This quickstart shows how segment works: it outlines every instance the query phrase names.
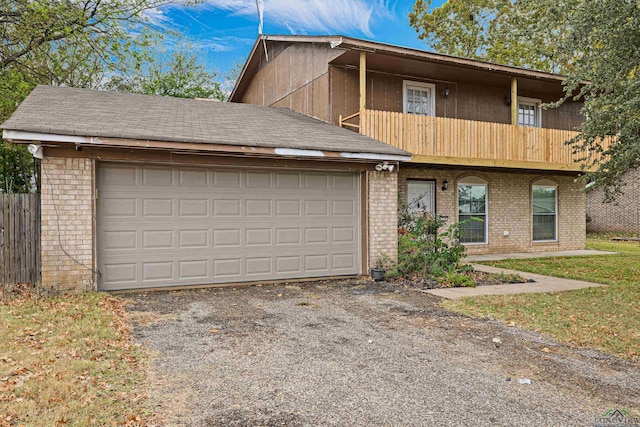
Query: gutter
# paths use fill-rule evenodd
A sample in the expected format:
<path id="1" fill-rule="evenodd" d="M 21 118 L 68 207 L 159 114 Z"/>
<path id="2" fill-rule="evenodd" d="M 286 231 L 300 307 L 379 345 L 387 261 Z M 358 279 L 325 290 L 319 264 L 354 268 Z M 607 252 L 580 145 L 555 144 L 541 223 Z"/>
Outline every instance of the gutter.
<path id="1" fill-rule="evenodd" d="M 194 153 L 213 152 L 259 156 L 277 156 L 299 158 L 308 158 L 332 160 L 388 161 L 395 162 L 407 162 L 411 160 L 412 155 L 403 155 L 363 152 L 359 153 L 318 150 L 298 149 L 283 147 L 260 147 L 218 144 L 174 142 L 133 139 L 93 137 L 53 134 L 11 130 L 4 129 L 2 138 L 13 143 L 29 143 L 40 142 L 74 144 L 78 147 L 86 146 L 116 148 L 152 149 L 167 150 L 177 150 Z"/>

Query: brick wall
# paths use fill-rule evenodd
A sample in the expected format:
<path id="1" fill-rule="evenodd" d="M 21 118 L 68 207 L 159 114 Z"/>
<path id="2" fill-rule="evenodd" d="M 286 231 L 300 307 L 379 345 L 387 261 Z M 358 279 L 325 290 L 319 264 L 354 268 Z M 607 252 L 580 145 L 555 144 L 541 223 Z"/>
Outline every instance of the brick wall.
<path id="1" fill-rule="evenodd" d="M 585 249 L 585 196 L 582 183 L 574 182 L 575 178 L 570 176 L 529 174 L 525 173 L 490 172 L 479 172 L 461 169 L 404 168 L 400 169 L 399 184 L 401 196 L 406 199 L 407 178 L 436 179 L 436 208 L 438 214 L 448 216 L 448 225 L 457 221 L 457 183 L 466 177 L 477 177 L 485 180 L 488 185 L 488 221 L 489 233 L 488 244 L 467 244 L 467 254 L 474 254 L 547 251 Z M 555 182 L 558 186 L 558 241 L 549 243 L 533 243 L 532 237 L 531 189 L 533 183 L 540 179 L 546 179 Z M 442 191 L 442 184 L 445 178 L 448 182 L 449 190 Z M 505 230 L 510 235 L 504 236 Z"/>
<path id="2" fill-rule="evenodd" d="M 93 230 L 94 218 L 93 197 L 94 161 L 90 159 L 76 158 L 46 157 L 46 153 L 42 162 L 41 215 L 42 285 L 61 292 L 79 292 L 95 289 L 96 279 L 93 272 L 94 264 Z"/>
<path id="3" fill-rule="evenodd" d="M 640 169 L 636 169 L 627 173 L 624 178 L 626 184 L 622 189 L 623 193 L 617 196 L 615 202 L 609 203 L 604 203 L 604 191 L 600 188 L 596 187 L 587 192 L 587 213 L 591 218 L 591 222 L 587 224 L 588 231 L 593 232 L 631 232 L 640 233 Z"/>
<path id="4" fill-rule="evenodd" d="M 385 255 L 389 256 L 393 261 L 397 260 L 397 244 L 398 240 L 397 231 L 398 187 L 398 174 L 395 172 L 367 172 L 368 190 L 368 199 L 369 213 L 368 218 L 369 266 L 373 267 L 380 256 Z"/>

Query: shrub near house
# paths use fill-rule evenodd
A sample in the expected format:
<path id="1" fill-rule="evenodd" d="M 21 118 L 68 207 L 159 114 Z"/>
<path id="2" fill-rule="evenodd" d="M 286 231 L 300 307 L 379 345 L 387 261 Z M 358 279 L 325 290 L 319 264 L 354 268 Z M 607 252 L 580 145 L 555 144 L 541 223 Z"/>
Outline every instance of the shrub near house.
<path id="1" fill-rule="evenodd" d="M 441 283 L 451 286 L 475 286 L 473 279 L 460 273 L 469 272 L 468 267 L 461 265 L 461 261 L 464 256 L 465 248 L 461 242 L 463 221 L 449 226 L 445 231 L 440 231 L 445 224 L 444 220 L 407 203 L 399 201 L 399 225 L 398 262 L 388 274 L 389 278 L 433 279 Z"/>

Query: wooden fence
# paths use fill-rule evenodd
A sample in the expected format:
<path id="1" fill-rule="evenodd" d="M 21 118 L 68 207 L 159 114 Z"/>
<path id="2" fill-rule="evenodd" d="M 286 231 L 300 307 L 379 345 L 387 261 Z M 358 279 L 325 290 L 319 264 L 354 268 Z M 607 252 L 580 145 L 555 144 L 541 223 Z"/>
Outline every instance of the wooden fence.
<path id="1" fill-rule="evenodd" d="M 0 210 L 0 251 L 2 257 L 0 261 L 0 284 L 30 283 L 34 284 L 40 281 L 41 273 L 40 236 L 40 194 L 1 194 L 0 199 L 2 203 Z"/>

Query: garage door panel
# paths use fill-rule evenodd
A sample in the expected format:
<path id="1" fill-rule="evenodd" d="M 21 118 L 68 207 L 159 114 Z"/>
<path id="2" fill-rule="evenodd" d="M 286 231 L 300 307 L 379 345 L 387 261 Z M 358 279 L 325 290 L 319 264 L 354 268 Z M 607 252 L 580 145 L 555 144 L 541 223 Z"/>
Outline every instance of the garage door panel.
<path id="1" fill-rule="evenodd" d="M 301 202 L 298 198 L 298 200 L 276 200 L 275 202 L 276 210 L 275 214 L 279 217 L 283 217 L 284 216 L 288 217 L 293 216 L 300 216 L 301 212 Z"/>
<path id="2" fill-rule="evenodd" d="M 319 190 L 326 191 L 329 187 L 329 175 L 322 173 L 308 173 L 304 175 L 305 188 L 308 190 Z"/>
<path id="3" fill-rule="evenodd" d="M 98 263 L 101 274 L 99 284 L 101 289 L 122 289 L 298 278 L 359 273 L 360 250 L 359 245 L 359 179 L 357 174 L 313 171 L 283 171 L 174 167 L 98 163 Z"/>
<path id="4" fill-rule="evenodd" d="M 192 199 L 179 199 L 178 204 L 179 207 L 178 212 L 178 217 L 190 217 L 209 218 L 209 199 L 198 199 L 194 198 Z"/>
<path id="5" fill-rule="evenodd" d="M 113 165 L 110 167 L 98 171 L 98 180 L 106 185 L 113 186 L 132 186 L 136 185 L 137 167 L 133 165 L 127 165 L 122 164 L 118 165 Z"/>
<path id="6" fill-rule="evenodd" d="M 276 187 L 282 189 L 299 189 L 301 186 L 301 173 L 276 173 Z"/>
<path id="7" fill-rule="evenodd" d="M 137 217 L 139 209 L 137 207 L 138 204 L 136 198 L 116 197 L 107 197 L 102 197 L 103 203 L 101 203 L 103 207 L 102 214 L 103 218 L 107 219 L 111 217 L 131 219 Z"/>
<path id="8" fill-rule="evenodd" d="M 209 186 L 210 178 L 209 179 L 210 172 L 205 169 L 189 169 L 181 168 L 178 173 L 178 186 L 185 188 L 191 188 L 197 191 L 201 189 Z"/>
<path id="9" fill-rule="evenodd" d="M 258 199 L 249 199 L 245 201 L 245 216 L 252 217 L 268 217 L 272 216 L 272 200 Z"/>
<path id="10" fill-rule="evenodd" d="M 357 184 L 357 180 L 355 175 L 351 174 L 335 174 L 331 176 L 332 182 L 332 190 L 355 190 Z"/>
<path id="11" fill-rule="evenodd" d="M 241 217 L 241 200 L 237 199 L 224 200 L 221 199 L 213 201 L 213 217 Z"/>
<path id="12" fill-rule="evenodd" d="M 213 172 L 214 181 L 214 187 L 219 188 L 240 188 L 242 184 L 242 176 L 240 171 L 220 170 Z"/>
<path id="13" fill-rule="evenodd" d="M 177 280 L 207 279 L 210 275 L 209 268 L 209 259 L 188 259 L 186 260 L 182 260 L 177 262 L 178 266 L 178 273 Z"/>
<path id="14" fill-rule="evenodd" d="M 190 249 L 205 249 L 209 247 L 209 241 L 210 241 L 208 229 L 186 229 L 182 230 L 178 230 L 178 245 L 181 250 Z"/>
<path id="15" fill-rule="evenodd" d="M 174 183 L 174 170 L 169 167 L 142 167 L 142 186 L 150 186 L 173 187 Z"/>
<path id="16" fill-rule="evenodd" d="M 141 198 L 142 212 L 141 211 L 142 217 L 167 218 L 172 218 L 174 215 L 174 199 L 170 198 Z"/>
<path id="17" fill-rule="evenodd" d="M 351 243 L 356 244 L 356 239 L 357 231 L 352 227 L 334 227 L 332 230 L 332 238 L 331 243 Z"/>
<path id="18" fill-rule="evenodd" d="M 245 246 L 271 246 L 273 243 L 272 232 L 272 228 L 246 228 L 245 231 Z"/>
<path id="19" fill-rule="evenodd" d="M 356 267 L 356 262 L 355 257 L 353 253 L 341 253 L 337 254 L 332 254 L 332 270 L 350 270 Z"/>
<path id="20" fill-rule="evenodd" d="M 355 202 L 352 200 L 333 200 L 332 203 L 332 212 L 333 216 L 353 216 L 356 210 Z"/>
<path id="21" fill-rule="evenodd" d="M 171 250 L 175 248 L 174 239 L 174 230 L 145 230 L 141 232 L 142 236 L 142 250 L 159 249 L 167 249 Z"/>
<path id="22" fill-rule="evenodd" d="M 248 276 L 260 276 L 273 274 L 273 261 L 271 257 L 250 257 L 245 259 L 245 274 Z"/>
<path id="23" fill-rule="evenodd" d="M 142 276 L 141 280 L 148 283 L 161 281 L 164 282 L 171 282 L 174 278 L 174 261 L 149 261 L 141 263 L 142 271 Z"/>

